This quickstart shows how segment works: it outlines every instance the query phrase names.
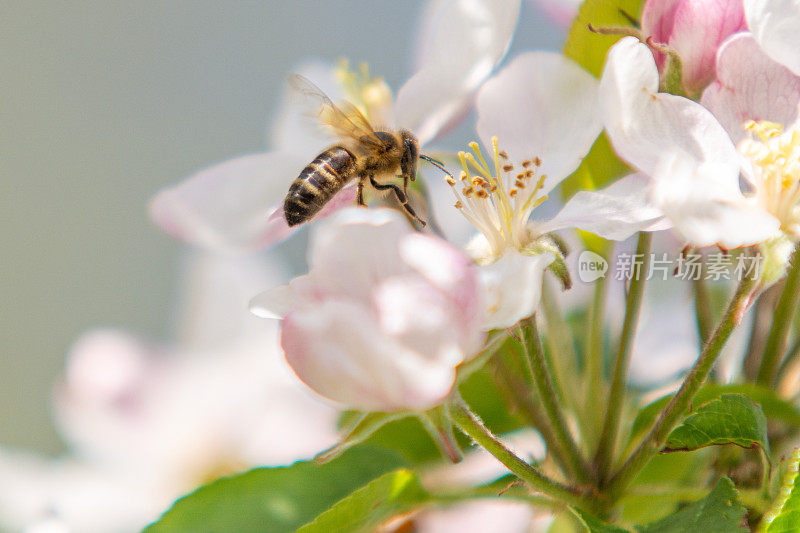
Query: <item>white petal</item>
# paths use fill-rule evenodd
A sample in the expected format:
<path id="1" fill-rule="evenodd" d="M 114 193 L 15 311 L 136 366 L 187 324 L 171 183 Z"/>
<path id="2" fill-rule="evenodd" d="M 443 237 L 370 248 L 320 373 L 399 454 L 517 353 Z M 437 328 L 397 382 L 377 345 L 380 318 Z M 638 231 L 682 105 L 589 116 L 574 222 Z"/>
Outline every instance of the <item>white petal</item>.
<path id="1" fill-rule="evenodd" d="M 800 75 L 800 18 L 800 0 L 744 0 L 745 14 L 749 28 L 764 51 L 774 60 L 792 70 L 795 74 Z"/>
<path id="2" fill-rule="evenodd" d="M 250 300 L 249 307 L 250 312 L 261 318 L 265 318 L 278 319 L 282 318 L 291 311 L 294 300 L 295 302 L 294 294 L 290 285 L 283 285 L 261 292 Z"/>
<path id="3" fill-rule="evenodd" d="M 717 80 L 704 91 L 701 103 L 712 112 L 726 129 L 735 143 L 745 136 L 743 125 L 746 120 L 763 120 L 775 122 L 788 128 L 797 122 L 800 114 L 800 77 L 765 55 L 750 33 L 741 33 L 730 38 L 719 50 L 717 60 Z"/>
<path id="4" fill-rule="evenodd" d="M 673 223 L 676 230 L 690 243 L 700 247 L 718 244 L 729 249 L 758 243 L 778 234 L 780 225 L 778 221 L 754 202 L 743 197 L 740 192 L 721 185 L 716 181 L 717 175 L 709 175 L 705 169 L 697 166 L 695 161 L 676 153 L 664 157 L 654 175 L 655 183 L 652 199 Z"/>
<path id="5" fill-rule="evenodd" d="M 398 93 L 395 112 L 399 126 L 409 129 L 415 133 L 422 145 L 434 138 L 438 132 L 469 105 L 474 92 L 489 75 L 505 54 L 517 23 L 521 0 L 452 0 L 448 5 L 434 11 L 440 19 L 429 25 L 436 28 L 435 35 L 424 38 L 427 59 L 417 73 L 408 80 Z"/>
<path id="6" fill-rule="evenodd" d="M 616 152 L 634 167 L 648 175 L 653 174 L 665 149 L 681 151 L 687 157 L 717 173 L 730 187 L 738 187 L 738 160 L 735 148 L 726 132 L 710 112 L 700 105 L 686 98 L 658 92 L 659 80 L 655 62 L 649 48 L 632 37 L 626 37 L 613 46 L 609 52 L 600 86 L 600 103 L 604 123 Z"/>
<path id="7" fill-rule="evenodd" d="M 487 314 L 485 330 L 511 327 L 519 321 L 532 315 L 538 306 L 541 295 L 543 273 L 554 258 L 550 253 L 535 255 L 526 255 L 509 248 L 500 259 L 490 265 L 479 267 L 479 272 L 486 295 Z"/>
<path id="8" fill-rule="evenodd" d="M 291 232 L 282 217 L 271 217 L 282 203 L 289 186 L 308 161 L 285 153 L 272 152 L 241 157 L 222 163 L 200 172 L 176 185 L 161 191 L 151 202 L 150 215 L 157 225 L 168 234 L 194 244 L 217 250 L 232 250 L 247 249 L 274 243 L 287 237 Z"/>
<path id="9" fill-rule="evenodd" d="M 501 146 L 516 163 L 538 156 L 542 162 L 540 173 L 548 176 L 544 184 L 544 193 L 552 189 L 579 166 L 582 159 L 588 152 L 602 128 L 597 108 L 597 80 L 573 61 L 560 54 L 545 52 L 532 52 L 519 56 L 484 85 L 479 92 L 477 100 L 478 121 L 477 130 L 485 146 L 491 146 L 490 139 L 497 135 Z"/>
<path id="10" fill-rule="evenodd" d="M 572 227 L 588 231 L 612 240 L 624 240 L 639 231 L 651 230 L 663 218 L 663 214 L 649 199 L 652 182 L 640 173 L 622 178 L 601 191 L 580 191 L 574 195 L 553 219 L 543 224 L 543 232 Z M 658 229 L 665 229 L 662 224 Z"/>

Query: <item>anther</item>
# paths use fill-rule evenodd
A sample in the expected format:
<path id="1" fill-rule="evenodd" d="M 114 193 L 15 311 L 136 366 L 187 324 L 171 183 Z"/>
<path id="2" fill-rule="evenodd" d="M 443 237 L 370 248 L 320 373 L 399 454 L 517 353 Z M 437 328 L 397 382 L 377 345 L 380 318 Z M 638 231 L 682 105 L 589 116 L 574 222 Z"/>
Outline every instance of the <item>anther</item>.
<path id="1" fill-rule="evenodd" d="M 513 170 L 514 168 L 512 164 L 507 164 L 502 167 L 502 168 L 504 172 L 509 172 Z"/>
<path id="2" fill-rule="evenodd" d="M 502 158 L 507 160 L 508 158 L 508 153 L 502 150 L 498 152 L 498 155 Z"/>
<path id="3" fill-rule="evenodd" d="M 455 179 L 454 179 L 450 177 L 446 177 L 445 179 L 447 183 L 451 186 L 455 186 L 456 182 Z"/>
<path id="4" fill-rule="evenodd" d="M 533 162 L 536 167 L 541 166 L 541 160 L 538 156 L 534 158 Z"/>
<path id="5" fill-rule="evenodd" d="M 522 162 L 522 166 L 526 168 L 528 168 L 533 163 L 529 160 L 525 160 Z"/>

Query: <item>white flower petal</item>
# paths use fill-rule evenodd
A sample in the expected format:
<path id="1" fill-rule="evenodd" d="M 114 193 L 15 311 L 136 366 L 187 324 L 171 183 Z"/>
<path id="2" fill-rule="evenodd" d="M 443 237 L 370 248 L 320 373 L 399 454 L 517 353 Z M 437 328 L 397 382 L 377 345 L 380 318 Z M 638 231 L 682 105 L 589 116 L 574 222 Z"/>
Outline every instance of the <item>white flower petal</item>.
<path id="1" fill-rule="evenodd" d="M 428 26 L 436 29 L 436 34 L 424 38 L 427 59 L 418 72 L 399 90 L 395 107 L 395 115 L 399 125 L 414 132 L 422 145 L 428 142 L 455 117 L 461 114 L 470 102 L 474 92 L 489 75 L 505 54 L 516 26 L 520 7 L 520 0 L 454 0 L 434 12 L 441 18 Z"/>
<path id="2" fill-rule="evenodd" d="M 597 108 L 597 80 L 573 61 L 560 54 L 545 52 L 533 52 L 518 56 L 480 89 L 477 100 L 478 119 L 477 130 L 485 146 L 491 146 L 491 137 L 497 136 L 502 149 L 508 153 L 511 160 L 517 163 L 537 156 L 543 161 L 539 173 L 549 176 L 544 183 L 543 194 L 552 189 L 574 170 L 588 152 L 602 128 Z"/>
<path id="3" fill-rule="evenodd" d="M 785 67 L 766 56 L 750 33 L 741 33 L 730 38 L 719 50 L 717 60 L 717 80 L 704 91 L 701 103 L 713 113 L 724 127 L 735 143 L 745 136 L 743 125 L 746 120 L 765 121 L 775 122 L 789 128 L 798 121 L 800 113 L 800 78 Z"/>
<path id="4" fill-rule="evenodd" d="M 509 248 L 502 257 L 492 264 L 479 267 L 479 272 L 486 296 L 487 314 L 485 328 L 486 330 L 512 327 L 519 321 L 532 315 L 538 306 L 541 295 L 542 279 L 545 270 L 554 258 L 552 254 L 528 255 Z"/>
<path id="5" fill-rule="evenodd" d="M 554 218 L 543 224 L 542 231 L 546 232 L 564 228 L 574 227 L 591 232 L 610 240 L 624 240 L 639 231 L 647 231 L 655 227 L 665 229 L 663 224 L 656 226 L 663 218 L 663 214 L 649 199 L 652 183 L 647 177 L 640 174 L 633 174 L 617 181 L 604 189 L 597 191 L 580 191 L 574 195 Z"/>
<path id="6" fill-rule="evenodd" d="M 744 0 L 746 21 L 750 30 L 761 47 L 772 59 L 785 66 L 800 76 L 800 19 L 800 0 Z"/>
<path id="7" fill-rule="evenodd" d="M 698 167 L 695 161 L 675 152 L 664 157 L 654 175 L 655 184 L 652 199 L 673 223 L 676 230 L 690 243 L 700 247 L 718 244 L 729 249 L 758 243 L 779 234 L 780 222 L 754 202 L 742 196 L 738 189 L 732 189 L 716 181 L 717 175 L 709 176 L 703 167 Z"/>
<path id="8" fill-rule="evenodd" d="M 283 219 L 272 216 L 282 203 L 289 186 L 308 161 L 280 152 L 271 152 L 241 157 L 222 163 L 200 172 L 172 187 L 162 190 L 151 202 L 150 213 L 153 220 L 166 233 L 191 243 L 217 250 L 248 249 L 277 242 L 287 237 L 291 232 Z"/>
<path id="9" fill-rule="evenodd" d="M 653 174 L 666 147 L 682 151 L 685 155 L 717 174 L 732 187 L 738 187 L 738 156 L 730 138 L 711 113 L 702 106 L 686 98 L 658 92 L 659 80 L 655 62 L 649 48 L 632 37 L 625 37 L 613 46 L 609 52 L 600 86 L 600 101 L 604 124 L 616 151 L 622 158 L 647 175 Z"/>

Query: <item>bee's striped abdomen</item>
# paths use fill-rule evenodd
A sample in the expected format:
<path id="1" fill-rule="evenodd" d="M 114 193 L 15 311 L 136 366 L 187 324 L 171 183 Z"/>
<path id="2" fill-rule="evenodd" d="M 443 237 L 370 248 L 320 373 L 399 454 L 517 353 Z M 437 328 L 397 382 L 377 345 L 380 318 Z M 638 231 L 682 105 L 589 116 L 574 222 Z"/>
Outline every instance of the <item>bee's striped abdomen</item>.
<path id="1" fill-rule="evenodd" d="M 334 146 L 321 153 L 310 163 L 305 167 L 291 185 L 284 203 L 284 209 L 286 220 L 290 227 L 306 221 L 319 212 L 322 208 L 351 178 L 355 164 L 355 158 L 350 151 L 340 146 Z"/>

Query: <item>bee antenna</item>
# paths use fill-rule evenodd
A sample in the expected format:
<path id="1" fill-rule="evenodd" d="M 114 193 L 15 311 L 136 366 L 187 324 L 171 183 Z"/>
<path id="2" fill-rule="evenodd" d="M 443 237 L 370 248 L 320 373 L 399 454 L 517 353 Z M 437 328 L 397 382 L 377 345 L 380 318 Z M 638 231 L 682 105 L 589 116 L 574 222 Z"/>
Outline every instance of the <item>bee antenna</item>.
<path id="1" fill-rule="evenodd" d="M 435 159 L 423 154 L 420 154 L 419 157 L 424 160 L 432 164 L 441 170 L 453 179 L 456 178 L 445 168 L 443 163 Z"/>

